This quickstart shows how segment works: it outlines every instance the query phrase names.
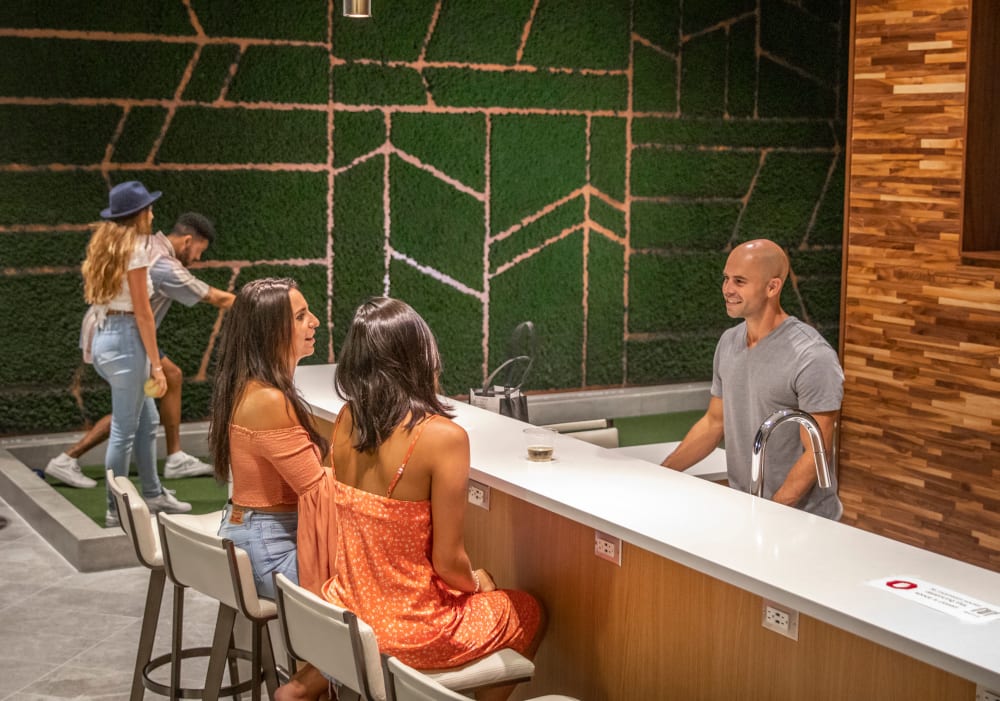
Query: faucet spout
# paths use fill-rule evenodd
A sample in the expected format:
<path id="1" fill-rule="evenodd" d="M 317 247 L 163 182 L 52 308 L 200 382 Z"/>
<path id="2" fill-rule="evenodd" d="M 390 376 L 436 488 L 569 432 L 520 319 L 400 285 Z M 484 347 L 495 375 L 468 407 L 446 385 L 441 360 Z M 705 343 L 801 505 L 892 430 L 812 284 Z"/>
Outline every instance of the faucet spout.
<path id="1" fill-rule="evenodd" d="M 806 429 L 812 447 L 818 484 L 822 489 L 829 489 L 832 484 L 830 469 L 819 425 L 811 415 L 800 410 L 782 409 L 770 415 L 761 425 L 755 436 L 751 466 L 751 493 L 757 496 L 763 496 L 765 455 L 766 443 L 771 434 L 776 427 L 788 421 L 798 423 Z"/>

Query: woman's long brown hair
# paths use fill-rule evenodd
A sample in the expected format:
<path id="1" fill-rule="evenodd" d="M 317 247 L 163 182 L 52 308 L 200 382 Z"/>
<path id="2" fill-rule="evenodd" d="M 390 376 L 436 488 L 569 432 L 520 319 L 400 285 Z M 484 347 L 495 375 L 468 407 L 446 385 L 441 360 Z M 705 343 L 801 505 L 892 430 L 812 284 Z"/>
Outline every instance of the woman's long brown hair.
<path id="1" fill-rule="evenodd" d="M 405 302 L 385 297 L 375 297 L 362 304 L 355 313 L 340 355 L 335 376 L 336 390 L 347 401 L 357 434 L 356 451 L 371 452 L 377 449 L 407 417 L 406 427 L 409 431 L 428 415 L 452 416 L 437 394 L 441 363 L 435 338 L 423 318 Z"/>
<path id="2" fill-rule="evenodd" d="M 231 456 L 229 430 L 233 415 L 249 381 L 255 380 L 280 390 L 293 410 L 298 421 L 325 457 L 329 443 L 313 428 L 311 412 L 295 387 L 293 377 L 294 367 L 289 363 L 292 356 L 293 322 L 289 291 L 299 287 L 291 278 L 265 278 L 247 283 L 239 291 L 232 307 L 225 315 L 218 352 L 212 397 L 209 443 L 213 457 L 216 478 L 220 481 L 228 480 Z"/>

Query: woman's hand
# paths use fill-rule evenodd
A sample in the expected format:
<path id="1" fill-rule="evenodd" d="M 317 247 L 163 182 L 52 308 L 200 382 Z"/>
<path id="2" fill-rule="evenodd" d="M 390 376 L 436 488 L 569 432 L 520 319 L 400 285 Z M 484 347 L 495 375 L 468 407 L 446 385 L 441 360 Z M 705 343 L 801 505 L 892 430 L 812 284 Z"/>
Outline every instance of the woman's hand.
<path id="1" fill-rule="evenodd" d="M 475 577 L 479 585 L 479 592 L 489 592 L 497 590 L 496 584 L 491 575 L 486 569 L 478 569 L 474 571 Z"/>
<path id="2" fill-rule="evenodd" d="M 160 398 L 167 392 L 167 381 L 162 366 L 154 366 L 151 370 L 150 377 L 144 386 L 144 390 L 147 395 L 154 398 Z"/>

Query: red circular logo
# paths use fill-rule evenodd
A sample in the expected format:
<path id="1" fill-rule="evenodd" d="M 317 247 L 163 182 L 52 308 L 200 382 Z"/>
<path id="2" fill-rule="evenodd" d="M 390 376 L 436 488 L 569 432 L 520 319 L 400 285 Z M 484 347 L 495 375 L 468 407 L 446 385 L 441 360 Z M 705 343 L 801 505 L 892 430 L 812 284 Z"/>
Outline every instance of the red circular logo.
<path id="1" fill-rule="evenodd" d="M 904 580 L 891 580 L 885 583 L 890 588 L 901 590 L 907 590 L 916 589 L 918 585 L 912 582 Z"/>

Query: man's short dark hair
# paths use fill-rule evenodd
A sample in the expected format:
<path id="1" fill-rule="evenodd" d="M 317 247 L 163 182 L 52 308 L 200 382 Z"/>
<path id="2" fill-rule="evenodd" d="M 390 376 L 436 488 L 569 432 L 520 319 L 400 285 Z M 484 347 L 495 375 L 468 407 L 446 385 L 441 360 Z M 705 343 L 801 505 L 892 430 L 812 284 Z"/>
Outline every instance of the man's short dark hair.
<path id="1" fill-rule="evenodd" d="M 214 242 L 216 233 L 213 223 L 205 216 L 195 212 L 188 212 L 180 215 L 177 219 L 171 232 L 171 234 L 184 236 L 189 235 L 194 235 L 199 236 L 205 239 L 210 243 Z"/>

